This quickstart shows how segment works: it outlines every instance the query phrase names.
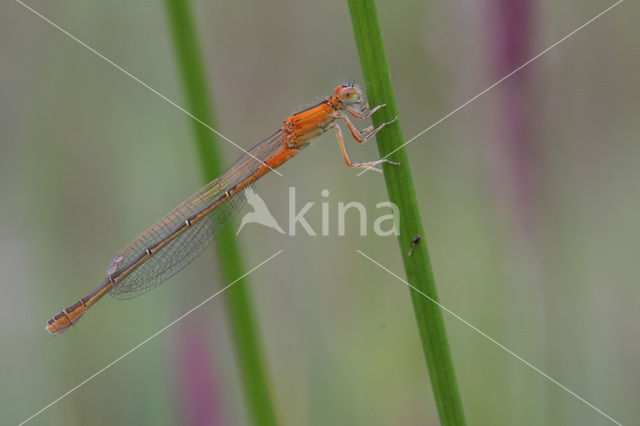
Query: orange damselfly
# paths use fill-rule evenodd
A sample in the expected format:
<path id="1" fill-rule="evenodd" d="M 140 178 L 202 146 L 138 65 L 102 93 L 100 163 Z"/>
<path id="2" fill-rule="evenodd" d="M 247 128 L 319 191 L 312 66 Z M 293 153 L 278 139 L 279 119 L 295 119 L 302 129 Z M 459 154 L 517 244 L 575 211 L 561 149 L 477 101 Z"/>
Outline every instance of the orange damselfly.
<path id="1" fill-rule="evenodd" d="M 126 299 L 138 296 L 150 290 L 178 272 L 203 251 L 215 238 L 220 229 L 235 217 L 246 201 L 241 192 L 270 171 L 278 167 L 296 155 L 315 138 L 330 129 L 334 129 L 347 167 L 371 168 L 381 173 L 377 165 L 383 163 L 397 164 L 386 159 L 357 163 L 352 162 L 346 150 L 341 130 L 335 120 L 343 120 L 354 139 L 359 143 L 363 143 L 375 136 L 380 130 L 398 119 L 384 123 L 376 128 L 370 126 L 360 132 L 349 119 L 346 113 L 359 120 L 367 119 L 385 104 L 370 109 L 367 103 L 361 108 L 355 107 L 363 102 L 360 91 L 354 84 L 344 84 L 335 88 L 333 96 L 327 97 L 320 103 L 288 117 L 275 133 L 252 148 L 217 178 L 197 192 L 133 240 L 115 256 L 108 267 L 105 279 L 97 288 L 74 304 L 62 310 L 47 322 L 46 331 L 57 336 L 75 323 L 87 310 L 107 293 L 118 299 Z"/>

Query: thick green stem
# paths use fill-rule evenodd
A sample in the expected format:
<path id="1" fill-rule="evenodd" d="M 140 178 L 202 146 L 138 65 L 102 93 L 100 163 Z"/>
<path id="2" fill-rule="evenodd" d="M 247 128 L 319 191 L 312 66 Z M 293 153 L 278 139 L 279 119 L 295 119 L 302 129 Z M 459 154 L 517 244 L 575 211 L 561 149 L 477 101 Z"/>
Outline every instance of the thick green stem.
<path id="1" fill-rule="evenodd" d="M 263 364 L 262 351 L 246 279 L 242 279 L 227 291 L 233 336 L 236 344 L 236 352 L 242 376 L 249 409 L 255 425 L 264 426 L 276 425 L 275 411 L 271 402 L 267 377 Z M 208 97 L 208 90 L 196 32 L 188 0 L 164 0 L 170 25 L 188 110 L 200 120 L 206 123 L 212 124 L 213 113 Z M 196 145 L 204 181 L 209 182 L 219 175 L 222 170 L 222 163 L 216 144 L 216 137 L 209 129 L 192 119 Z M 225 282 L 231 282 L 246 272 L 232 228 L 227 228 L 222 231 L 217 239 L 219 264 Z"/>
<path id="2" fill-rule="evenodd" d="M 390 200 L 398 206 L 400 214 L 400 228 L 399 243 L 407 280 L 415 288 L 437 301 L 438 297 L 422 225 L 407 153 L 404 148 L 398 149 L 404 142 L 400 121 L 384 129 L 376 137 L 381 158 L 393 152 L 389 159 L 402 164 L 398 166 L 384 164 L 384 174 Z M 465 419 L 441 310 L 438 305 L 415 290 L 411 290 L 411 297 L 440 420 L 442 425 L 465 425 Z M 398 112 L 374 0 L 348 0 L 349 7 L 368 100 L 372 106 L 383 104 L 387 106 L 373 116 L 373 123 L 377 126 L 396 117 Z M 415 235 L 422 235 L 422 240 L 408 257 L 408 252 Z"/>

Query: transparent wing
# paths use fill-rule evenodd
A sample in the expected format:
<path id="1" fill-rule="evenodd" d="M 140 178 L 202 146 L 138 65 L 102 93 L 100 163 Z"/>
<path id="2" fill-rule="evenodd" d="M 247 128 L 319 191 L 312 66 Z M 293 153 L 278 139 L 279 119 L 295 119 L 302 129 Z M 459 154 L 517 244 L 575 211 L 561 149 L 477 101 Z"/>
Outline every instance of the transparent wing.
<path id="1" fill-rule="evenodd" d="M 247 202 L 244 191 L 236 195 L 191 226 L 185 229 L 185 222 L 207 209 L 227 191 L 253 175 L 261 164 L 255 158 L 264 161 L 282 149 L 282 132 L 279 131 L 257 145 L 230 167 L 217 179 L 211 182 L 158 221 L 132 241 L 116 255 L 107 270 L 107 275 L 114 278 L 124 271 L 133 268 L 109 293 L 117 299 L 129 299 L 145 293 L 180 271 L 208 247 L 224 227 L 234 220 Z M 140 263 L 148 250 L 167 240 L 171 240 L 145 261 Z"/>
<path id="2" fill-rule="evenodd" d="M 207 248 L 217 236 L 222 229 L 232 222 L 246 204 L 246 198 L 242 192 L 189 228 L 173 240 L 158 253 L 154 255 L 128 275 L 109 292 L 113 297 L 119 299 L 128 299 L 136 297 L 152 289 L 177 273 L 185 267 Z"/>

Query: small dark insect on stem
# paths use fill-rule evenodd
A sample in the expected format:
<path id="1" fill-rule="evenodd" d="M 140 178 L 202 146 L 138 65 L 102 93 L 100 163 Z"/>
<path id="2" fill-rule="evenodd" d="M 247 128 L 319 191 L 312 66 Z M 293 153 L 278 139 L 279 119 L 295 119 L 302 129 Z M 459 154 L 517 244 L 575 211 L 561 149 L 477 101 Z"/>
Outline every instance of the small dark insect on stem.
<path id="1" fill-rule="evenodd" d="M 408 256 L 411 256 L 413 252 L 414 249 L 420 241 L 421 239 L 421 235 L 417 234 L 419 235 L 415 235 L 412 241 L 412 244 L 410 249 L 408 253 Z"/>

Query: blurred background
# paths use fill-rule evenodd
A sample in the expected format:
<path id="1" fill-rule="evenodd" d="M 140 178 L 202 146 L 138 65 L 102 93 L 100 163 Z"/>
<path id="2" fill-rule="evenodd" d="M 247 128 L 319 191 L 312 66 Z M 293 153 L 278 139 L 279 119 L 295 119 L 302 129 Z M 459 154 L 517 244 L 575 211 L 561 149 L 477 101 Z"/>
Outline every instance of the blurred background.
<path id="1" fill-rule="evenodd" d="M 442 304 L 622 423 L 639 424 L 640 369 L 638 260 L 640 191 L 638 5 L 626 1 L 407 146 Z M 45 320 L 101 283 L 112 254 L 202 185 L 188 117 L 17 3 L 8 0 L 0 6 L 0 290 L 1 424 L 19 423 L 224 286 L 211 248 L 172 280 L 143 297 L 123 302 L 107 297 L 73 329 L 55 339 L 44 332 Z M 326 134 L 281 170 L 285 177 L 267 176 L 256 187 L 281 225 L 288 222 L 288 186 L 295 186 L 298 204 L 317 202 L 306 218 L 319 230 L 322 200 L 330 203 L 330 237 L 286 236 L 249 224 L 239 236 L 248 269 L 283 248 L 285 252 L 249 277 L 280 424 L 437 425 L 438 420 L 407 287 L 355 252 L 358 248 L 403 277 L 396 239 L 360 234 L 355 216 L 347 222 L 347 236 L 337 237 L 337 203 L 358 200 L 370 209 L 369 231 L 379 202 L 388 200 L 382 176 L 346 169 L 334 137 Z M 342 80 L 362 80 L 346 2 L 193 2 L 219 130 L 246 149 L 272 133 L 288 115 L 319 100 Z M 451 2 L 378 2 L 378 7 L 405 136 L 409 139 L 611 5 L 612 1 L 455 0 Z M 223 297 L 217 297 L 32 420 L 30 424 L 249 424 Z M 472 425 L 605 425 L 611 422 L 451 316 L 444 314 L 467 419 Z M 163 2 L 101 2 L 29 0 L 29 5 L 178 104 L 184 102 Z M 376 146 L 348 143 L 354 162 L 378 158 Z M 223 141 L 224 164 L 230 164 L 241 152 Z"/>

